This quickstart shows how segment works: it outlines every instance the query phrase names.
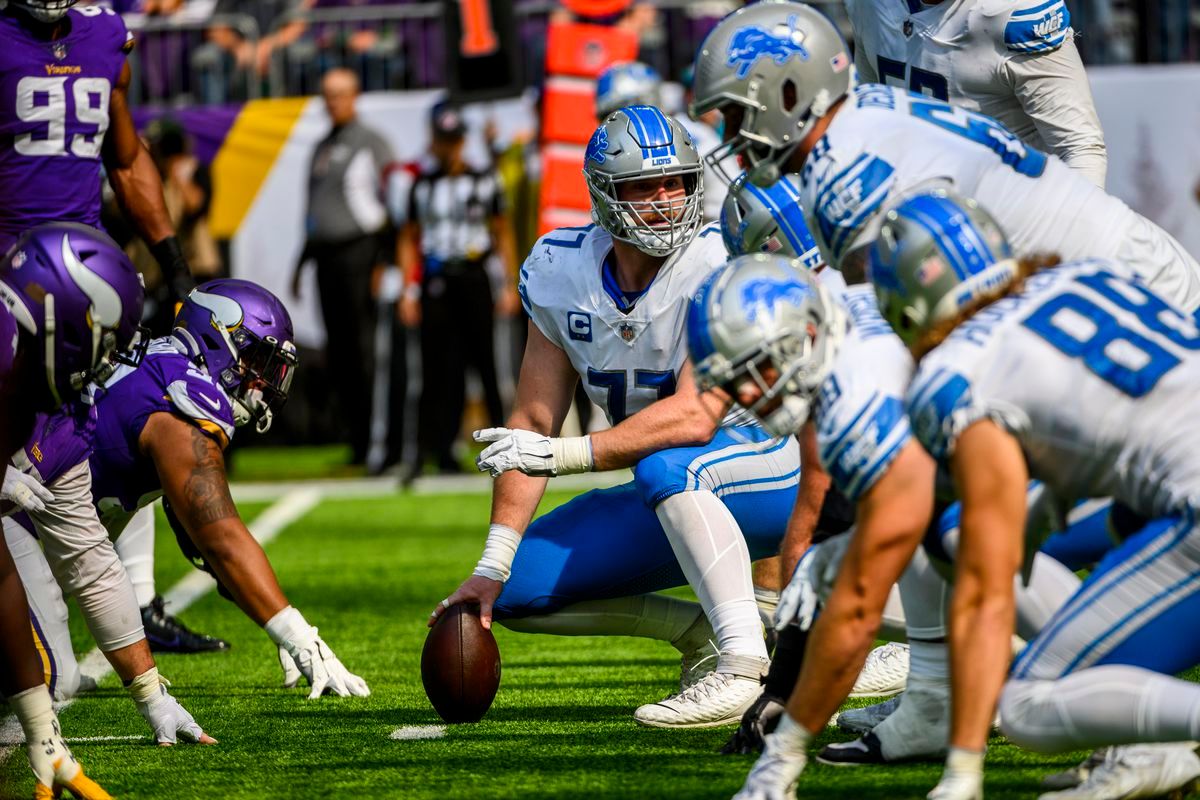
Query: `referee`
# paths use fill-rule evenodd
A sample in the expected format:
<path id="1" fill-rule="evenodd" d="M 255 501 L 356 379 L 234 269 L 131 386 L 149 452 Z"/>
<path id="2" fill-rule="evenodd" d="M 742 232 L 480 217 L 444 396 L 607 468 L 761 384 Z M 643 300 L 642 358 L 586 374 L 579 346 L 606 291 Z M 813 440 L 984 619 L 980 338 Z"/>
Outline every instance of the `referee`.
<path id="1" fill-rule="evenodd" d="M 400 310 L 405 325 L 420 328 L 423 385 L 419 409 L 419 468 L 428 457 L 435 460 L 439 472 L 452 473 L 462 469 L 452 453 L 463 416 L 466 369 L 472 368 L 482 384 L 490 425 L 503 424 L 503 411 L 497 380 L 492 330 L 496 315 L 507 318 L 516 314 L 520 307 L 515 285 L 516 265 L 515 244 L 504 206 L 503 188 L 497 174 L 474 169 L 463 160 L 465 126 L 458 110 L 443 102 L 432 109 L 430 159 L 413 182 L 407 206 L 407 220 L 400 230 L 397 259 L 407 280 Z M 500 257 L 506 280 L 495 298 L 486 266 L 492 255 Z"/>

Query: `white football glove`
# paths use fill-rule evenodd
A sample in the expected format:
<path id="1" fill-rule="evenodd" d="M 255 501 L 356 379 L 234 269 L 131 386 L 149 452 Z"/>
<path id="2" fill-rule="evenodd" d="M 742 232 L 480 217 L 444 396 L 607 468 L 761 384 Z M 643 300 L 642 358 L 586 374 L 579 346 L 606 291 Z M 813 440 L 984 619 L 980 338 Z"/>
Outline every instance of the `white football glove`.
<path id="1" fill-rule="evenodd" d="M 798 563 L 791 580 L 781 593 L 775 614 L 775 629 L 779 630 L 794 622 L 804 631 L 810 628 L 818 606 L 819 600 L 812 576 L 812 568 L 819 545 L 808 549 Z"/>
<path id="2" fill-rule="evenodd" d="M 0 499 L 14 504 L 18 509 L 30 512 L 39 512 L 45 510 L 46 504 L 53 501 L 55 495 L 34 477 L 11 467 L 5 471 L 2 487 L 0 485 Z"/>
<path id="3" fill-rule="evenodd" d="M 807 764 L 807 754 L 805 749 L 796 750 L 790 747 L 781 747 L 775 733 L 766 737 L 764 751 L 755 764 L 741 790 L 734 796 L 733 800 L 793 800 L 798 780 Z"/>
<path id="4" fill-rule="evenodd" d="M 77 800 L 114 800 L 103 788 L 85 775 L 82 767 L 75 758 L 62 737 L 57 719 L 55 718 L 52 731 L 35 742 L 29 742 L 26 748 L 28 759 L 36 780 L 34 800 L 50 800 L 61 796 L 64 788 L 68 789 Z"/>
<path id="5" fill-rule="evenodd" d="M 167 691 L 168 681 L 159 675 L 157 668 L 152 668 L 135 679 L 128 689 L 140 713 L 153 730 L 157 743 L 175 745 L 180 737 L 187 742 L 204 742 L 208 738 L 189 712 Z"/>
<path id="6" fill-rule="evenodd" d="M 507 471 L 515 469 L 527 475 L 549 477 L 591 471 L 593 464 L 590 436 L 558 438 L 520 429 L 490 428 L 473 432 L 475 441 L 483 443 L 491 443 L 476 459 L 477 468 L 482 472 L 490 472 L 493 477 L 498 477 Z"/>
<path id="7" fill-rule="evenodd" d="M 284 670 L 284 686 L 290 689 L 298 684 L 297 672 L 309 681 L 311 689 L 309 699 L 318 698 L 328 691 L 338 696 L 370 696 L 370 691 L 364 679 L 348 671 L 325 642 L 321 639 L 317 628 L 308 624 L 298 610 L 288 606 L 269 621 L 266 626 L 267 632 L 280 648 L 280 663 Z M 293 662 L 290 669 L 286 663 L 285 657 Z"/>

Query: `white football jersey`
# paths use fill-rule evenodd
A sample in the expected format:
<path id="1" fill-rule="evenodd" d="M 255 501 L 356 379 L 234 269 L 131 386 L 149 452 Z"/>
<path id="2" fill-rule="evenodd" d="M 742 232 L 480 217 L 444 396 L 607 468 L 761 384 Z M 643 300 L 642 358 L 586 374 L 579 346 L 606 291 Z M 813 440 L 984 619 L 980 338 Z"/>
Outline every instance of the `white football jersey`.
<path id="1" fill-rule="evenodd" d="M 628 313 L 623 313 L 602 280 L 602 265 L 612 248 L 611 236 L 598 225 L 555 229 L 538 240 L 520 271 L 519 290 L 525 309 L 543 335 L 567 354 L 592 402 L 604 409 L 612 425 L 674 392 L 679 371 L 687 357 L 686 323 L 688 304 L 706 278 L 727 260 L 718 225 L 705 226 L 690 244 L 667 260 L 650 286 Z"/>
<path id="2" fill-rule="evenodd" d="M 860 284 L 846 289 L 840 297 L 851 318 L 851 328 L 838 352 L 832 372 L 822 384 L 813 412 L 820 460 L 838 490 L 853 501 L 859 500 L 878 480 L 911 437 L 910 425 L 904 411 L 903 399 L 914 370 L 913 360 L 908 350 L 879 313 L 873 286 Z"/>
<path id="3" fill-rule="evenodd" d="M 844 0 L 854 28 L 856 65 L 860 81 L 888 84 L 944 100 L 993 117 L 1026 142 L 1059 156 L 1068 164 L 1086 173 L 1091 181 L 1103 187 L 1107 162 L 1103 137 L 1084 67 L 1076 49 L 1065 0 L 949 0 L 929 6 L 918 0 Z"/>
<path id="4" fill-rule="evenodd" d="M 1102 259 L 1063 265 L 1031 276 L 1021 292 L 993 303 L 957 327 L 942 344 L 923 358 L 906 398 L 906 406 L 916 437 L 943 465 L 952 454 L 957 437 L 976 420 L 992 419 L 1018 438 L 1032 478 L 1045 482 L 1063 509 L 1079 499 L 1112 496 L 1145 517 L 1154 518 L 1197 508 L 1200 501 L 1200 422 L 1194 410 L 1200 387 L 1200 330 L 1192 317 L 1150 291 L 1126 265 Z"/>
<path id="5" fill-rule="evenodd" d="M 1171 236 L 1058 160 L 1024 144 L 995 120 L 957 106 L 875 83 L 855 86 L 807 158 L 801 174 L 801 202 L 812 233 L 828 264 L 840 266 L 846 254 L 869 243 L 877 234 L 880 212 L 888 202 L 921 186 L 948 182 L 959 192 L 975 199 L 996 219 L 1019 257 L 1053 253 L 1066 261 L 1097 257 L 1117 259 L 1131 266 L 1164 297 L 1191 311 L 1200 305 L 1200 266 Z"/>

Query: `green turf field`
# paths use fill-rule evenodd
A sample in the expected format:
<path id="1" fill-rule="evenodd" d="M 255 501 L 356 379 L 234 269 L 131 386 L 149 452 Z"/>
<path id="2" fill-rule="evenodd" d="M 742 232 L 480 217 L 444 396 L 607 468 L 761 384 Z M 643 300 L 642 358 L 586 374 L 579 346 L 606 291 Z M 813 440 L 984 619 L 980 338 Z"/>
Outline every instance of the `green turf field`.
<path id="1" fill-rule="evenodd" d="M 639 728 L 630 715 L 637 704 L 662 697 L 678 678 L 678 661 L 672 649 L 645 640 L 539 637 L 497 629 L 505 673 L 495 705 L 481 724 L 449 727 L 444 739 L 400 742 L 389 737 L 397 728 L 439 723 L 420 687 L 419 660 L 428 610 L 458 584 L 477 559 L 488 508 L 487 496 L 401 496 L 380 499 L 326 500 L 269 544 L 268 551 L 290 600 L 305 613 L 350 669 L 366 677 L 374 693 L 368 698 L 306 700 L 304 692 L 282 690 L 275 650 L 265 635 L 226 601 L 211 593 L 181 615 L 189 625 L 230 639 L 234 649 L 221 655 L 160 657 L 160 668 L 174 683 L 172 691 L 221 744 L 154 748 L 144 724 L 114 677 L 61 713 L 68 737 L 143 736 L 137 741 L 81 742 L 74 747 L 90 772 L 118 798 L 413 798 L 728 798 L 739 788 L 753 758 L 715 755 L 730 729 L 678 732 Z M 876 770 L 811 766 L 801 782 L 801 797 L 860 798 L 919 798 L 936 782 L 941 765 L 923 764 Z M 988 799 L 1033 797 L 1039 776 L 1076 762 L 1084 753 L 1036 759 L 996 738 L 989 755 Z M 32 781 L 19 751 L 0 771 L 0 797 L 29 796 Z M 189 570 L 168 532 L 159 536 L 160 591 Z M 544 508 L 570 495 L 550 495 Z M 248 518 L 264 508 L 246 504 Z M 824 740 L 846 737 L 830 731 Z"/>

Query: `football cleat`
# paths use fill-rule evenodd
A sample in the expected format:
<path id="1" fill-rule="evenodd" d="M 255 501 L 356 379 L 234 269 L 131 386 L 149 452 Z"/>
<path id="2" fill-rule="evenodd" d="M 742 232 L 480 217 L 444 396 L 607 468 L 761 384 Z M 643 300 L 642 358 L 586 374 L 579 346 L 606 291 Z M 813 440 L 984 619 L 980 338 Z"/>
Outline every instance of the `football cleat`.
<path id="1" fill-rule="evenodd" d="M 702 611 L 697 613 L 697 618 L 680 639 L 672 643 L 680 650 L 681 669 L 679 691 L 682 692 L 696 683 L 716 668 L 719 651 L 715 643 L 715 634 L 706 615 Z"/>
<path id="2" fill-rule="evenodd" d="M 695 728 L 714 727 L 737 723 L 762 692 L 762 680 L 769 668 L 769 660 L 750 656 L 734 656 L 724 655 L 719 658 L 717 668 L 688 688 L 657 703 L 643 705 L 635 711 L 634 718 L 640 724 L 652 727 L 673 728 Z"/>
<path id="3" fill-rule="evenodd" d="M 151 603 L 141 609 L 142 621 L 146 638 L 153 652 L 164 652 L 185 654 L 194 653 L 227 650 L 231 647 L 225 640 L 191 631 L 172 615 L 165 612 L 163 596 L 156 595 Z"/>
<path id="4" fill-rule="evenodd" d="M 949 732 L 949 716 L 950 700 L 948 683 L 943 680 L 934 681 L 917 676 L 913 676 L 895 711 L 859 740 L 829 745 L 819 753 L 816 759 L 822 763 L 838 766 L 879 764 L 928 758 L 937 759 L 946 755 Z"/>
<path id="5" fill-rule="evenodd" d="M 1134 800 L 1138 798 L 1181 798 L 1195 789 L 1200 778 L 1200 759 L 1193 749 L 1193 743 L 1171 743 L 1121 746 L 1106 748 L 1102 762 L 1090 769 L 1086 778 L 1076 786 L 1040 795 L 1038 800 Z"/>
<path id="6" fill-rule="evenodd" d="M 863 668 L 849 696 L 855 698 L 887 697 L 904 691 L 909 669 L 909 649 L 907 645 L 896 643 L 889 643 L 872 650 L 868 655 Z"/>
<path id="7" fill-rule="evenodd" d="M 860 735 L 868 732 L 882 722 L 898 708 L 903 697 L 903 693 L 881 702 L 862 707 L 850 709 L 839 713 L 834 720 L 837 727 L 843 731 Z"/>
<path id="8" fill-rule="evenodd" d="M 1047 790 L 1056 791 L 1075 787 L 1084 782 L 1093 770 L 1105 763 L 1108 752 L 1111 748 L 1106 747 L 1096 749 L 1081 763 L 1067 770 L 1045 776 L 1041 782 L 1041 787 Z"/>

